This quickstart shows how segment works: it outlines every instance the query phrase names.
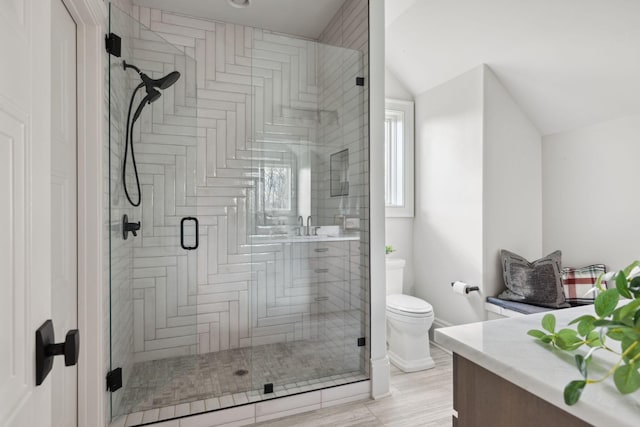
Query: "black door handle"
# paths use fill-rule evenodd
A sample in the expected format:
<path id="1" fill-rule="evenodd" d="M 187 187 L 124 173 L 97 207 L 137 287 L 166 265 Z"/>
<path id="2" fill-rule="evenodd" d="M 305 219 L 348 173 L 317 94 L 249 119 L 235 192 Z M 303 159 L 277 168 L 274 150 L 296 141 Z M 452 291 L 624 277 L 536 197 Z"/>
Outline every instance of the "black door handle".
<path id="1" fill-rule="evenodd" d="M 49 318 L 36 332 L 36 385 L 41 385 L 51 370 L 53 365 L 53 358 L 58 355 L 64 355 L 66 366 L 73 366 L 78 363 L 80 339 L 78 329 L 71 330 L 67 332 L 65 342 L 61 343 L 55 343 L 54 327 L 52 322 Z"/>
<path id="2" fill-rule="evenodd" d="M 182 248 L 186 250 L 194 250 L 198 248 L 199 244 L 199 222 L 197 218 L 193 217 L 185 217 L 181 219 L 180 226 L 180 243 Z M 192 246 L 185 245 L 184 238 L 184 225 L 186 221 L 193 221 L 195 224 L 195 244 Z"/>

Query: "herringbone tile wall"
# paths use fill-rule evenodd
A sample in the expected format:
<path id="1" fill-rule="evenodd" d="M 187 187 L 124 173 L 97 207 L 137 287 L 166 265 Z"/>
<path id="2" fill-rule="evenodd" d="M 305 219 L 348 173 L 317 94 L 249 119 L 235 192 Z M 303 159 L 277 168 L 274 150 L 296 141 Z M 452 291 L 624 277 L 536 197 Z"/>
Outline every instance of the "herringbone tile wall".
<path id="1" fill-rule="evenodd" d="M 201 19 L 135 6 L 130 11 L 134 20 L 116 11 L 113 29 L 123 35 L 123 59 L 132 62 L 155 79 L 177 69 L 183 77 L 156 102 L 147 107 L 136 125 L 134 139 L 142 188 L 142 208 L 128 207 L 123 196 L 121 173 L 126 108 L 131 91 L 139 81 L 135 73 L 122 71 L 119 60 L 111 62 L 111 152 L 105 151 L 105 160 L 111 159 L 110 181 L 105 178 L 105 196 L 111 186 L 111 222 L 104 235 L 111 233 L 110 271 L 104 273 L 111 281 L 111 307 L 104 307 L 110 315 L 113 367 L 123 366 L 125 384 L 134 362 L 311 338 L 339 347 L 351 346 L 351 336 L 369 335 L 368 276 L 368 1 L 347 0 L 316 42 L 245 26 Z M 260 166 L 288 166 L 294 169 L 302 164 L 311 168 L 310 211 L 314 224 L 330 225 L 345 217 L 360 219 L 352 233 L 360 234 L 359 240 L 343 243 L 345 262 L 336 259 L 326 261 L 342 278 L 322 286 L 292 280 L 296 247 L 289 244 L 251 245 L 250 235 L 287 232 L 298 216 L 297 198 L 293 198 L 290 212 L 269 215 L 261 211 Z M 330 154 L 349 148 L 349 196 L 329 197 Z M 200 220 L 199 247 L 195 252 L 180 249 L 180 219 L 193 215 Z M 121 215 L 143 222 L 139 237 L 123 241 L 120 236 Z M 367 371 L 368 346 L 344 357 L 350 360 L 359 354 L 361 369 Z M 336 312 L 330 326 L 320 324 L 318 313 Z M 355 77 L 365 76 L 365 87 L 355 86 Z M 193 243 L 193 228 L 189 228 L 185 239 Z M 117 409 L 119 396 L 115 392 L 113 404 Z M 134 181 L 129 170 L 129 189 Z M 174 51 L 164 40 L 178 47 Z"/>
<path id="2" fill-rule="evenodd" d="M 317 311 L 317 289 L 308 288 L 293 295 L 285 286 L 287 245 L 250 245 L 249 234 L 275 230 L 280 222 L 290 223 L 293 214 L 267 220 L 256 215 L 259 164 L 282 163 L 306 150 L 313 152 L 311 167 L 319 184 L 312 187 L 311 212 L 316 224 L 333 224 L 337 215 L 360 218 L 361 243 L 350 256 L 348 285 L 343 292 L 347 305 L 339 306 L 346 310 L 362 310 L 361 321 L 365 324 L 368 311 L 368 211 L 367 90 L 352 84 L 363 69 L 366 76 L 367 50 L 366 1 L 347 1 L 322 36 L 328 41 L 356 48 L 359 52 L 341 50 L 306 40 L 244 26 L 187 17 L 154 9 L 133 7 L 133 17 L 183 51 L 185 56 L 171 54 L 142 27 L 133 29 L 130 60 L 155 78 L 177 69 L 183 77 L 141 115 L 134 138 L 142 188 L 142 208 L 138 211 L 119 205 L 133 220 L 142 220 L 141 236 L 118 250 L 111 270 L 133 279 L 128 299 L 124 285 L 114 313 L 121 327 L 116 333 L 123 349 L 133 349 L 133 362 L 307 338 L 318 332 L 313 316 Z M 327 183 L 329 155 L 342 147 L 350 149 L 350 196 L 330 199 Z M 186 252 L 179 246 L 179 222 L 184 216 L 196 216 L 200 219 L 199 250 Z M 115 144 L 112 162 L 117 165 L 122 154 Z M 114 173 L 112 185 L 114 189 L 122 185 Z M 113 212 L 112 230 L 121 212 Z"/>

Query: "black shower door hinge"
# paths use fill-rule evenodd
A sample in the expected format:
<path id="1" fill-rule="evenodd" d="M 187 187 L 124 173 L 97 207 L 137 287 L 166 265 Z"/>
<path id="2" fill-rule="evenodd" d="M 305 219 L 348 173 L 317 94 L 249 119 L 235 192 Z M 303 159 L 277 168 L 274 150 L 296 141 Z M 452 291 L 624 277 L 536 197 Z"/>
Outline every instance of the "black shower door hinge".
<path id="1" fill-rule="evenodd" d="M 121 38 L 114 33 L 110 33 L 107 35 L 105 35 L 106 51 L 110 54 L 116 57 L 121 57 Z"/>
<path id="2" fill-rule="evenodd" d="M 366 341 L 365 337 L 361 337 L 357 339 L 357 346 L 360 347 L 365 346 L 366 342 Z"/>
<path id="3" fill-rule="evenodd" d="M 364 86 L 365 82 L 365 78 L 363 77 L 356 77 L 356 85 L 359 86 Z"/>
<path id="4" fill-rule="evenodd" d="M 114 392 L 122 387 L 122 368 L 117 368 L 107 373 L 106 379 L 107 391 Z"/>

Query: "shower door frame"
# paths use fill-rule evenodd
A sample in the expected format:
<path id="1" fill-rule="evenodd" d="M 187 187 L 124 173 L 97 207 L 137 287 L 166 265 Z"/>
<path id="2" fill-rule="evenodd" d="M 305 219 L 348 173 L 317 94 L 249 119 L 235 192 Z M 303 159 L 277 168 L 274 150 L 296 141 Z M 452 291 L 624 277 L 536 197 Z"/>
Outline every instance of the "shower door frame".
<path id="1" fill-rule="evenodd" d="M 77 134 L 78 152 L 77 156 L 78 196 L 78 302 L 77 315 L 78 327 L 82 334 L 78 372 L 78 424 L 100 426 L 106 423 L 104 380 L 106 369 L 104 362 L 103 329 L 103 265 L 103 162 L 102 147 L 104 123 L 103 91 L 105 86 L 103 70 L 105 25 L 108 14 L 106 4 L 99 0 L 64 0 L 65 5 L 76 23 L 77 29 Z"/>

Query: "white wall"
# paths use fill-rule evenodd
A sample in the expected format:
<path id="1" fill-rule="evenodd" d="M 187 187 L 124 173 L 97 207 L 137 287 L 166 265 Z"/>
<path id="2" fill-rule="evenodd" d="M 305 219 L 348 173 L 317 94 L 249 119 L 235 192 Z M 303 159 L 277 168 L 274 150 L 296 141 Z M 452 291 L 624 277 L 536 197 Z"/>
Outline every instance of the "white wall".
<path id="1" fill-rule="evenodd" d="M 425 299 L 433 305 L 436 318 L 444 322 L 457 324 L 477 321 L 483 318 L 482 305 L 477 294 L 467 298 L 452 293 L 450 282 L 457 280 L 480 284 L 482 280 L 482 110 L 483 71 L 478 67 L 416 97 L 416 166 L 416 215 L 414 223 L 415 276 L 421 278 L 416 284 L 416 296 Z"/>
<path id="2" fill-rule="evenodd" d="M 541 134 L 504 87 L 490 68 L 485 66 L 484 95 L 484 139 L 483 196 L 484 220 L 483 241 L 484 247 L 483 296 L 495 296 L 504 289 L 499 256 L 500 250 L 504 248 L 519 254 L 531 260 L 539 259 L 542 255 L 542 215 Z"/>
<path id="3" fill-rule="evenodd" d="M 413 226 L 414 218 L 393 218 L 385 217 L 385 241 L 386 245 L 390 245 L 394 247 L 395 252 L 386 256 L 392 258 L 400 258 L 406 260 L 403 282 L 404 284 L 404 293 L 408 294 L 415 295 L 415 282 L 413 252 L 413 235 L 414 231 Z"/>
<path id="4" fill-rule="evenodd" d="M 429 301 L 434 307 L 437 326 L 485 320 L 484 303 L 486 296 L 496 296 L 503 288 L 499 258 L 499 249 L 506 248 L 533 259 L 540 258 L 542 245 L 542 216 L 541 135 L 491 70 L 482 65 L 416 97 L 416 165 L 416 217 L 414 223 L 414 253 L 416 284 L 416 295 Z M 458 280 L 480 287 L 480 292 L 473 292 L 466 297 L 452 293 L 450 282 Z"/>
<path id="5" fill-rule="evenodd" d="M 388 98 L 413 101 L 413 96 L 406 88 L 403 83 L 399 81 L 397 77 L 385 66 L 385 97 Z"/>
<path id="6" fill-rule="evenodd" d="M 385 241 L 387 245 L 393 246 L 396 251 L 388 257 L 401 258 L 407 261 L 404 272 L 404 293 L 415 295 L 415 287 L 413 251 L 413 218 L 397 218 L 385 217 L 386 226 Z M 386 66 L 385 69 L 385 98 L 413 101 L 413 96 Z"/>
<path id="7" fill-rule="evenodd" d="M 638 246 L 640 209 L 640 199 L 638 195 L 638 160 L 640 156 L 640 115 L 632 115 L 583 128 L 543 137 L 542 146 L 543 208 L 543 247 L 545 254 L 558 248 L 563 251 L 563 265 L 576 267 L 595 263 L 605 263 L 609 269 L 618 269 L 640 258 Z"/>

